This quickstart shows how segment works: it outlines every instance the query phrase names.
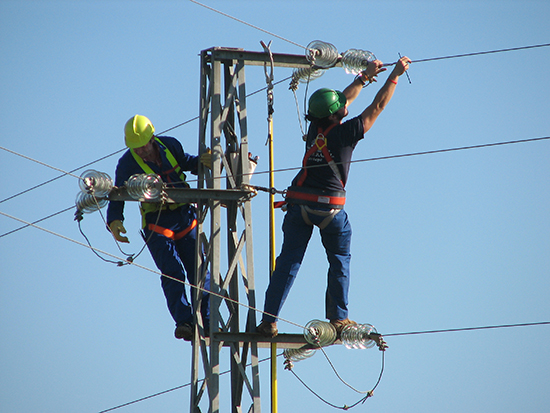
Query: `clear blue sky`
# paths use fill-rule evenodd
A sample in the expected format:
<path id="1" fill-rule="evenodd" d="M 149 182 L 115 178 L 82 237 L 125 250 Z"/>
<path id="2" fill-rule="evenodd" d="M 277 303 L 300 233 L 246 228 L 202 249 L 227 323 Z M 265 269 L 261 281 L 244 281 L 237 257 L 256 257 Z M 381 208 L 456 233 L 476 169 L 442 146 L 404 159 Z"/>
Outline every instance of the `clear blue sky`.
<path id="1" fill-rule="evenodd" d="M 360 322 L 373 324 L 383 334 L 454 328 L 550 321 L 550 140 L 352 164 L 346 208 L 354 228 L 350 317 Z M 303 54 L 301 48 L 187 1 L 1 1 L 0 6 L 0 146 L 63 170 L 71 170 L 123 148 L 123 124 L 136 112 L 150 117 L 159 132 L 199 115 L 199 51 L 219 45 L 261 52 L 260 40 L 271 41 L 273 52 Z M 157 275 L 134 267 L 117 268 L 100 260 L 87 248 L 35 228 L 28 228 L 0 237 L 0 411 L 5 412 L 97 412 L 190 382 L 190 344 L 173 339 L 173 323 L 166 308 Z M 392 102 L 355 150 L 355 160 L 549 136 L 550 47 L 412 64 L 409 83 L 402 77 Z M 330 42 L 341 52 L 351 48 L 370 50 L 383 62 L 395 62 L 400 52 L 414 60 L 458 54 L 549 43 L 549 1 L 222 1 L 204 0 L 206 4 L 304 46 L 315 39 Z M 548 412 L 547 384 L 550 379 L 550 325 L 462 332 L 387 337 L 386 370 L 374 397 L 352 411 L 419 412 Z M 326 259 L 316 234 L 281 316 L 301 325 L 324 315 Z M 79 190 L 77 178 L 67 176 L 0 204 L 1 212 L 32 222 L 72 206 Z M 286 82 L 275 88 L 275 165 L 279 169 L 299 166 L 303 150 L 295 102 Z M 57 176 L 58 172 L 0 149 L 0 201 Z M 341 375 L 359 390 L 372 388 L 381 369 L 378 350 L 352 351 L 340 346 L 326 350 Z M 295 370 L 313 389 L 335 405 L 350 405 L 360 398 L 336 379 L 320 353 L 296 365 Z M 279 412 L 332 412 L 279 364 Z M 253 202 L 257 298 L 261 306 L 268 279 L 267 196 L 260 194 Z M 248 98 L 250 147 L 260 157 L 259 172 L 267 169 L 265 93 Z M 117 410 L 121 412 L 189 411 L 188 387 Z M 94 246 L 117 255 L 98 212 L 85 216 L 82 227 Z M 84 243 L 71 210 L 39 223 L 43 228 Z M 354 77 L 335 67 L 310 85 L 309 93 L 320 87 L 344 88 Z M 124 250 L 136 253 L 141 247 L 137 206 L 127 205 L 126 225 L 131 242 Z M 171 131 L 191 154 L 198 151 L 198 123 L 194 121 Z M 265 86 L 263 67 L 249 67 L 246 76 L 249 93 Z M 354 116 L 372 101 L 378 85 L 367 87 L 349 109 Z M 269 365 L 261 366 L 262 410 L 269 411 Z M 94 164 L 92 168 L 114 175 L 117 155 Z M 20 222 L 0 215 L 0 236 L 21 226 Z M 222 381 L 222 411 L 230 411 L 227 376 Z M 276 174 L 276 187 L 284 189 L 296 171 Z M 139 265 L 156 268 L 147 252 L 138 258 Z M 291 76 L 290 69 L 277 69 L 275 81 Z M 266 175 L 257 175 L 252 183 L 267 186 Z M 228 369 L 229 351 L 222 353 L 222 370 Z M 295 326 L 280 324 L 282 332 L 299 332 Z M 297 93 L 302 103 L 306 90 L 302 84 Z M 283 215 L 277 212 L 277 229 Z"/>

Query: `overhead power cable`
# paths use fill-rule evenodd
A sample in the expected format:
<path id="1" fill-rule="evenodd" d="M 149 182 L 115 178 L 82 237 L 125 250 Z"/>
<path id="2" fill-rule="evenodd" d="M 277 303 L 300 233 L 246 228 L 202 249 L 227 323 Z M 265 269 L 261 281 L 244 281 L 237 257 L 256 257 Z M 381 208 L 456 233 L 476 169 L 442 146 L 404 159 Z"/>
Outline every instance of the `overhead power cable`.
<path id="1" fill-rule="evenodd" d="M 222 15 L 253 28 L 280 39 L 284 41 L 304 49 L 308 51 L 308 48 L 290 40 L 268 31 L 239 19 L 230 15 L 213 8 L 204 4 L 194 0 L 190 0 L 191 2 L 201 6 Z"/>
<path id="2" fill-rule="evenodd" d="M 468 146 L 443 149 L 410 153 L 362 159 L 349 162 L 354 163 L 375 161 L 408 157 L 431 154 L 450 152 L 471 149 L 476 149 L 495 146 L 499 146 L 520 143 L 525 143 L 550 139 L 550 136 L 546 137 L 530 138 L 526 139 L 492 143 Z M 274 170 L 274 172 L 284 172 L 302 169 L 299 167 L 293 167 L 291 168 L 285 168 Z M 69 208 L 63 210 L 41 219 L 33 222 L 37 223 L 69 210 Z M 24 226 L 0 235 L 0 238 L 22 229 L 26 228 L 31 225 L 24 225 Z M 269 173 L 269 171 L 260 171 L 253 174 L 257 175 Z M 313 165 L 306 168 L 313 168 L 322 166 Z M 195 180 L 189 180 L 186 182 L 190 183 L 195 182 Z M 253 186 L 257 189 L 261 187 Z M 226 176 L 222 176 L 221 178 L 226 178 Z M 62 175 L 54 179 L 62 177 Z M 113 154 L 107 156 L 112 156 Z"/>
<path id="3" fill-rule="evenodd" d="M 71 173 L 72 172 L 65 171 L 59 168 L 50 165 L 43 162 L 27 156 L 19 153 L 17 152 L 4 147 L 0 146 L 0 149 L 21 157 L 28 160 L 32 161 L 41 165 L 60 172 L 63 172 L 64 175 L 70 175 L 79 179 L 80 179 L 80 177 Z"/>
<path id="4" fill-rule="evenodd" d="M 65 176 L 68 174 L 71 174 L 79 170 L 98 162 L 121 152 L 128 148 L 124 148 L 102 157 L 94 161 L 88 163 L 56 177 L 52 179 L 46 181 L 33 187 L 27 189 L 23 191 L 8 197 L 0 201 L 1 204 L 6 201 L 38 188 L 52 182 Z M 12 151 L 5 149 L 9 152 L 13 152 Z M 26 159 L 31 159 L 30 157 Z M 58 170 L 60 169 L 54 168 Z M 1 148 L 4 149 L 6 148 Z"/>
<path id="5" fill-rule="evenodd" d="M 128 262 L 130 264 L 145 270 L 190 287 L 217 297 L 250 310 L 269 316 L 276 317 L 276 316 L 259 309 L 240 302 L 224 295 L 220 294 L 214 292 L 190 283 L 162 273 L 158 271 L 133 262 L 128 261 L 108 252 L 95 248 L 63 235 L 18 218 L 4 212 L 0 211 L 0 215 L 2 215 L 48 233 L 86 248 L 91 249 L 95 252 L 100 253 L 115 259 Z M 303 330 L 305 326 L 277 316 L 279 320 L 295 326 Z"/>
<path id="6" fill-rule="evenodd" d="M 98 413 L 105 413 L 143 401 L 165 394 L 169 393 L 176 390 L 191 386 L 192 383 L 186 383 L 186 384 L 174 387 L 170 389 L 149 395 L 120 405 L 104 410 L 103 410 Z M 221 376 L 231 373 L 231 370 L 227 370 L 218 374 Z M 262 363 L 266 361 L 270 360 L 271 357 L 262 359 L 257 362 Z M 203 382 L 207 379 L 200 379 L 199 382 Z M 246 367 L 250 367 L 253 364 L 249 363 Z M 284 355 L 282 353 L 277 356 L 278 357 Z"/>
<path id="7" fill-rule="evenodd" d="M 50 167 L 59 171 L 63 171 L 63 174 L 22 191 L 16 194 L 10 196 L 0 201 L 2 203 L 31 191 L 68 175 L 72 175 L 76 171 L 83 169 L 96 163 L 129 149 L 125 147 L 112 153 L 71 170 L 72 171 L 65 172 L 62 170 L 54 167 Z M 176 125 L 159 133 L 161 135 L 172 130 L 185 125 L 199 119 L 201 117 L 197 116 L 195 117 Z M 3 149 L 9 152 L 33 161 L 36 161 L 29 157 L 24 156 L 6 148 L 0 146 L 0 149 Z M 248 97 L 252 96 L 266 89 L 268 87 L 263 87 L 245 96 Z M 292 76 L 273 83 L 275 85 L 289 80 Z M 41 164 L 40 160 L 36 162 Z"/>
<path id="8" fill-rule="evenodd" d="M 393 159 L 424 155 L 460 151 L 465 150 L 507 145 L 513 144 L 524 143 L 546 140 L 550 140 L 550 136 L 540 137 L 508 141 L 474 145 L 459 147 L 439 149 L 434 150 L 384 156 L 354 160 L 347 162 L 348 163 L 359 163 Z M 285 172 L 301 170 L 304 166 L 293 167 L 276 169 L 273 172 Z M 327 166 L 321 164 L 319 165 L 312 165 L 304 167 L 307 169 L 312 169 Z M 269 173 L 269 171 L 255 171 L 254 173 L 248 175 L 261 175 Z M 217 179 L 226 179 L 228 176 L 221 176 Z M 187 180 L 188 184 L 197 180 Z M 336 162 L 335 165 L 343 164 L 343 162 Z"/>
<path id="9" fill-rule="evenodd" d="M 452 329 L 432 330 L 412 332 L 402 333 L 384 334 L 384 337 L 394 336 L 415 335 L 438 333 L 455 332 L 489 329 L 511 328 L 516 327 L 533 326 L 548 325 L 550 322 L 536 322 L 534 323 L 528 323 L 512 324 L 477 327 L 472 327 Z M 185 387 L 189 387 L 192 383 L 187 383 L 187 384 L 179 386 L 144 397 L 109 409 L 100 411 L 99 413 L 106 413 L 133 404 L 165 394 Z M 315 395 L 324 402 L 338 409 L 343 409 L 339 406 L 333 405 L 327 402 L 314 392 L 291 370 L 298 380 Z M 258 361 L 261 363 L 270 359 L 270 357 Z M 228 374 L 231 371 L 225 371 L 219 375 Z M 344 410 L 346 410 L 356 405 L 346 406 Z M 364 400 L 362 399 L 357 403 L 360 403 Z M 281 352 L 278 356 L 282 356 Z"/>
<path id="10" fill-rule="evenodd" d="M 412 63 L 418 63 L 432 61 L 448 59 L 476 56 L 479 55 L 490 54 L 506 52 L 522 50 L 537 48 L 550 46 L 550 43 L 541 44 L 526 46 L 510 48 L 501 49 L 486 51 L 469 53 L 453 55 L 437 57 L 421 59 L 416 60 L 412 60 Z"/>
<path id="11" fill-rule="evenodd" d="M 545 321 L 543 322 L 526 323 L 512 324 L 498 325 L 475 327 L 470 327 L 449 329 L 433 330 L 410 332 L 396 333 L 384 334 L 385 337 L 394 336 L 418 335 L 439 333 L 456 332 L 470 331 L 481 330 L 493 329 L 510 328 L 530 326 L 550 325 L 550 321 Z"/>
<path id="12" fill-rule="evenodd" d="M 480 52 L 476 52 L 461 54 L 413 60 L 414 63 L 424 62 L 463 57 L 467 57 L 486 54 L 498 53 L 522 50 L 535 48 L 546 47 L 550 46 L 550 43 L 510 48 L 493 50 Z M 35 189 L 69 174 L 70 176 L 74 172 L 127 149 L 123 148 L 113 153 L 68 172 L 62 170 L 45 164 L 44 165 L 56 170 L 64 172 L 63 175 L 59 176 L 4 199 L 0 201 L 1 203 Z M 197 4 L 226 16 L 264 32 L 291 43 L 307 50 L 307 48 L 291 41 L 235 18 L 196 1 L 194 0 L 189 0 Z M 197 116 L 168 129 L 160 133 L 164 133 L 177 128 L 200 118 Z M 3 147 L 0 148 L 28 159 L 32 160 L 34 159 L 18 154 Z M 246 96 L 251 96 L 265 89 L 267 87 L 264 87 Z M 291 78 L 291 76 L 286 79 L 273 83 L 276 85 Z"/>
<path id="13" fill-rule="evenodd" d="M 440 330 L 433 330 L 416 332 L 383 334 L 385 336 L 414 335 L 436 333 L 478 330 L 487 329 L 505 328 L 525 326 L 529 326 L 550 325 L 550 321 L 543 322 L 528 323 L 516 324 L 511 324 L 495 326 L 472 327 Z M 77 244 L 89 248 L 96 249 L 62 235 L 38 226 L 34 224 L 26 222 L 22 220 L 0 211 L 0 214 L 29 225 Z M 171 279 L 197 289 L 204 291 L 207 291 L 199 287 L 165 275 L 149 268 L 133 263 L 132 264 L 138 267 Z M 265 314 L 268 314 L 258 309 L 239 302 L 225 296 L 208 291 L 208 293 L 218 296 L 222 299 L 227 300 L 251 310 Z M 367 396 L 360 400 L 352 406 L 345 406 L 341 409 L 346 410 L 357 405 L 370 397 L 371 393 L 368 393 Z M 299 327 L 304 330 L 304 326 L 279 317 L 279 320 Z M 112 257 L 119 258 L 111 254 L 98 250 L 96 250 Z M 139 401 L 147 399 L 154 396 L 149 396 L 146 398 L 139 399 Z M 169 391 L 158 393 L 158 395 L 165 393 Z M 329 403 L 323 399 L 322 399 L 325 403 Z M 106 411 L 115 410 L 113 409 L 106 410 Z"/>
<path id="14" fill-rule="evenodd" d="M 28 227 L 31 226 L 48 219 L 70 210 L 74 210 L 74 205 L 71 206 L 55 213 L 49 215 L 45 217 L 28 224 L 22 226 L 13 230 L 12 230 L 0 235 L 0 238 L 11 234 Z"/>

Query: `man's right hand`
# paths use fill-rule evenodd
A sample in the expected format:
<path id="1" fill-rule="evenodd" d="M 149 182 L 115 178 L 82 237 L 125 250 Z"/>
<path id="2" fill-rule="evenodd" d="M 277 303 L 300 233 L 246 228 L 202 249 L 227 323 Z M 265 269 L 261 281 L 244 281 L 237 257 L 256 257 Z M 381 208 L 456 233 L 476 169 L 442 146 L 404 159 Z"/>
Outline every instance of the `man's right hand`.
<path id="1" fill-rule="evenodd" d="M 401 76 L 404 72 L 408 70 L 410 62 L 411 63 L 412 63 L 411 59 L 405 56 L 403 56 L 397 61 L 393 70 L 391 74 L 390 73 L 390 77 L 393 75 L 398 76 L 396 77 Z"/>
<path id="2" fill-rule="evenodd" d="M 127 232 L 121 220 L 113 220 L 109 225 L 110 230 L 114 237 L 117 241 L 125 243 L 129 243 L 129 242 L 128 238 L 120 235 L 121 233 L 124 234 Z"/>

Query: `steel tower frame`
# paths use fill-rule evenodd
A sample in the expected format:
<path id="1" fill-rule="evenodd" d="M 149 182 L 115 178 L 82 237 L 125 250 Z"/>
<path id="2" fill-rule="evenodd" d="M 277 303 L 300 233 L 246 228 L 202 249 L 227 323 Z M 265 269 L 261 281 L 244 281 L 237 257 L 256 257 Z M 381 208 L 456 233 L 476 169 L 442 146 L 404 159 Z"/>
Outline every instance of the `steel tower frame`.
<path id="1" fill-rule="evenodd" d="M 214 47 L 202 51 L 200 55 L 200 108 L 199 149 L 202 154 L 208 146 L 212 151 L 212 167 L 210 171 L 203 170 L 199 171 L 199 189 L 206 188 L 220 197 L 199 197 L 197 210 L 198 222 L 197 256 L 204 250 L 207 265 L 203 267 L 199 286 L 203 287 L 206 268 L 210 273 L 210 303 L 210 330 L 205 334 L 200 312 L 196 312 L 196 332 L 193 343 L 191 401 L 191 413 L 201 413 L 199 404 L 206 392 L 209 399 L 209 413 L 218 413 L 220 409 L 220 351 L 225 345 L 231 349 L 231 385 L 232 413 L 248 412 L 261 413 L 258 356 L 258 347 L 264 342 L 277 342 L 279 347 L 299 347 L 305 344 L 303 337 L 290 337 L 295 335 L 281 335 L 272 340 L 261 339 L 254 331 L 256 324 L 256 304 L 253 257 L 251 191 L 246 189 L 250 179 L 250 168 L 248 144 L 245 67 L 267 65 L 295 68 L 311 67 L 305 55 L 270 54 L 239 49 Z M 222 235 L 224 223 L 226 227 L 227 265 L 222 271 Z M 240 309 L 243 303 L 246 309 L 245 332 L 240 332 Z M 243 411 L 243 391 L 245 387 L 251 399 L 251 406 Z M 240 197 L 229 197 L 224 194 L 226 190 L 231 193 L 241 193 Z M 199 309 L 200 290 L 195 289 L 195 298 Z M 205 379 L 199 380 L 201 361 Z M 244 291 L 244 301 L 239 301 L 239 291 Z M 226 211 L 225 220 L 222 220 L 222 206 Z M 238 223 L 244 226 L 238 234 Z"/>

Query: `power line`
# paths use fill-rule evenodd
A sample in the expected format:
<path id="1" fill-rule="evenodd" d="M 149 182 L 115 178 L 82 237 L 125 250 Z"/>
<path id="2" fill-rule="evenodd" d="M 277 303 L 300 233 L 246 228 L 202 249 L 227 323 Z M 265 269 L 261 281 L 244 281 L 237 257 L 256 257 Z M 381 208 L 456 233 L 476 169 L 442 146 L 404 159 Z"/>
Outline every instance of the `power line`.
<path id="1" fill-rule="evenodd" d="M 33 187 L 27 189 L 23 191 L 8 197 L 0 201 L 1 204 L 6 201 L 38 188 L 52 182 L 76 171 L 84 168 L 105 159 L 121 152 L 128 148 L 124 148 L 114 152 L 108 155 L 102 157 L 94 161 L 88 163 L 72 170 L 67 173 L 64 173 L 52 179 L 46 181 Z M 9 149 L 8 152 L 12 152 Z M 56 169 L 58 168 L 53 168 Z"/>
<path id="2" fill-rule="evenodd" d="M 4 212 L 0 211 L 0 215 L 2 215 L 48 233 L 55 236 L 92 250 L 97 253 L 100 253 L 115 259 L 126 262 L 139 268 L 143 269 L 171 280 L 212 295 L 255 312 L 274 317 L 277 317 L 281 321 L 295 326 L 303 330 L 305 326 L 266 312 L 257 308 L 253 307 L 221 294 L 217 293 L 165 274 L 158 271 L 119 257 L 106 251 L 101 250 L 68 237 L 19 218 L 13 216 Z"/>
<path id="3" fill-rule="evenodd" d="M 348 163 L 358 163 L 375 161 L 393 159 L 416 156 L 440 153 L 459 151 L 464 150 L 475 149 L 498 146 L 546 140 L 550 139 L 550 135 L 546 137 L 528 138 L 527 139 L 507 141 L 475 145 L 442 149 L 401 154 L 362 159 L 349 161 Z M 293 167 L 277 169 L 273 172 L 285 172 L 299 170 L 304 167 L 300 166 L 298 167 Z M 325 165 L 312 165 L 306 167 L 306 169 L 317 168 L 327 166 Z M 254 175 L 259 175 L 269 173 L 269 171 L 262 171 L 258 172 L 254 172 Z M 342 162 L 334 164 L 344 164 Z"/>
<path id="4" fill-rule="evenodd" d="M 516 324 L 494 325 L 490 326 L 472 327 L 459 328 L 449 329 L 433 330 L 410 332 L 396 333 L 384 334 L 384 337 L 397 336 L 416 335 L 429 334 L 440 333 L 455 332 L 470 331 L 492 329 L 511 328 L 518 327 L 531 326 L 550 325 L 550 321 L 546 321 L 544 322 L 524 323 Z"/>
<path id="5" fill-rule="evenodd" d="M 0 235 L 0 238 L 11 234 L 28 227 L 58 215 L 62 213 L 66 212 L 75 208 L 74 204 L 73 206 L 69 207 L 57 212 L 35 221 L 31 223 L 27 224 L 15 229 Z"/>
<path id="6" fill-rule="evenodd" d="M 479 55 L 490 54 L 505 52 L 523 50 L 535 48 L 546 47 L 550 46 L 550 42 L 545 44 L 540 44 L 536 45 L 526 46 L 511 48 L 501 49 L 486 51 L 461 54 L 453 55 L 438 57 L 428 58 L 416 60 L 412 60 L 412 63 L 417 63 L 455 58 L 468 57 Z"/>
<path id="7" fill-rule="evenodd" d="M 63 174 L 22 191 L 6 198 L 0 201 L 2 203 L 31 191 L 54 181 L 68 175 L 72 175 L 72 173 L 101 161 L 105 159 L 127 150 L 128 148 L 125 147 L 112 153 L 67 172 L 64 172 Z M 185 125 L 199 119 L 201 117 L 197 116 L 158 133 L 160 135 Z M 17 153 L 6 148 L 0 147 L 2 149 L 38 163 L 42 163 L 41 162 Z M 245 96 L 247 97 L 252 96 L 266 89 L 267 89 L 267 85 Z M 290 76 L 274 83 L 274 85 L 284 82 L 290 79 L 293 76 Z M 50 168 L 61 171 L 63 170 L 53 167 Z"/>
<path id="8" fill-rule="evenodd" d="M 413 62 L 417 63 L 463 57 L 467 57 L 486 54 L 499 53 L 537 48 L 550 46 L 550 43 L 534 45 L 478 52 L 437 57 L 414 60 Z M 0 148 L 33 161 L 43 164 L 43 165 L 65 173 L 48 181 L 47 181 L 4 199 L 0 201 L 1 203 L 35 189 L 60 178 L 67 175 L 72 175 L 72 173 L 87 166 L 91 165 L 99 161 L 114 155 L 127 149 L 126 147 L 90 163 L 67 172 L 49 165 L 36 161 L 31 158 L 24 156 L 1 146 Z M 245 22 L 198 2 L 194 0 L 189 0 L 195 3 L 216 12 L 259 30 L 296 45 L 307 50 L 307 48 L 277 35 L 266 31 L 258 27 Z M 197 116 L 184 122 L 183 122 L 164 131 L 160 134 L 170 131 L 200 118 Z M 251 96 L 261 91 L 267 89 L 264 87 L 246 96 Z M 274 83 L 276 85 L 290 78 L 290 77 Z"/>
<path id="9" fill-rule="evenodd" d="M 217 13 L 241 23 L 270 35 L 289 43 L 304 49 L 309 50 L 308 48 L 301 45 L 285 38 L 263 29 L 259 27 L 246 22 L 230 15 L 225 13 L 206 5 L 194 0 L 190 0 L 191 2 L 206 8 Z"/>
<path id="10" fill-rule="evenodd" d="M 452 329 L 433 330 L 399 333 L 383 334 L 384 337 L 396 336 L 417 335 L 438 333 L 457 332 L 479 330 L 490 329 L 511 328 L 529 326 L 533 326 L 550 325 L 550 322 L 535 322 L 533 323 L 524 323 L 514 324 L 498 325 L 478 327 L 471 327 Z M 138 399 L 100 412 L 98 413 L 104 413 L 108 412 L 155 397 L 180 389 L 185 387 L 189 387 L 192 383 L 187 383 L 187 384 L 179 386 Z M 335 408 L 341 409 L 341 407 L 328 403 L 313 391 L 291 370 L 291 371 L 304 386 L 324 402 Z M 271 359 L 269 358 L 271 357 L 260 360 L 259 363 L 261 363 Z M 225 371 L 219 375 L 228 374 L 231 371 Z M 345 410 L 355 406 L 346 406 Z M 283 354 L 279 354 L 277 357 L 281 356 Z"/>
<path id="11" fill-rule="evenodd" d="M 174 387 L 170 389 L 149 395 L 117 406 L 104 410 L 103 410 L 98 413 L 105 413 L 116 410 L 120 408 L 124 407 L 143 401 L 165 394 L 169 393 L 176 390 L 191 386 L 192 383 L 186 383 L 186 384 Z M 268 357 L 258 361 L 258 363 L 262 363 L 266 361 L 271 360 L 271 357 Z M 220 376 L 225 375 L 231 372 L 231 370 L 227 370 L 219 374 Z M 198 382 L 203 382 L 207 379 L 202 379 Z M 276 356 L 279 357 L 283 354 L 282 353 Z M 248 364 L 247 367 L 251 366 L 251 364 Z"/>
<path id="12" fill-rule="evenodd" d="M 393 159 L 432 154 L 458 151 L 462 150 L 483 148 L 521 143 L 525 143 L 550 139 L 550 136 L 546 137 L 529 138 L 521 140 L 516 140 L 492 143 L 467 146 L 426 151 L 410 153 L 369 158 L 351 161 L 348 163 L 358 163 L 375 161 Z M 283 168 L 274 170 L 274 172 L 286 172 L 295 170 L 299 170 L 303 167 L 293 167 L 289 168 Z M 41 219 L 33 222 L 33 223 L 37 223 L 64 212 L 72 208 L 68 208 Z M 26 228 L 31 225 L 29 224 L 0 235 L 0 238 L 22 229 Z M 255 172 L 254 175 L 259 175 L 268 173 L 270 171 L 262 171 L 258 172 Z M 307 169 L 312 168 L 321 167 L 324 165 L 313 165 L 306 167 Z M 196 180 L 188 180 L 187 183 L 196 182 Z M 15 197 L 13 196 L 0 202 L 0 203 L 6 200 Z M 223 176 L 219 179 L 224 179 L 228 176 Z M 65 175 L 62 175 L 53 179 L 57 179 Z M 107 156 L 112 156 L 116 152 Z M 23 192 L 28 192 L 29 190 Z"/>
<path id="13" fill-rule="evenodd" d="M 25 159 L 30 160 L 34 162 L 60 172 L 63 172 L 64 175 L 70 175 L 79 179 L 80 179 L 80 177 L 71 173 L 50 165 L 43 162 L 27 156 L 14 151 L 4 147 L 0 146 L 0 149 L 21 157 Z"/>

